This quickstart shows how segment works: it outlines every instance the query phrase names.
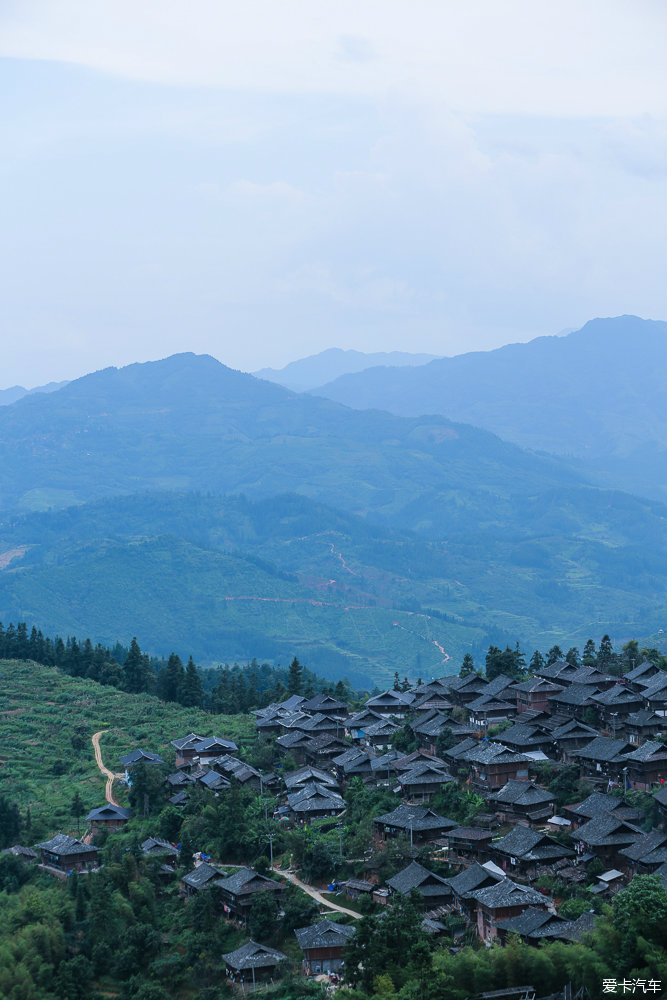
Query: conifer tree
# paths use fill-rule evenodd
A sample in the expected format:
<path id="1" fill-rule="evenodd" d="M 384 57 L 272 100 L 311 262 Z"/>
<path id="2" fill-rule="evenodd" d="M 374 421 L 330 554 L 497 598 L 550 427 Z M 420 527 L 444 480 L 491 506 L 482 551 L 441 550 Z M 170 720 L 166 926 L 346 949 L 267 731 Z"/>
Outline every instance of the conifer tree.
<path id="1" fill-rule="evenodd" d="M 467 677 L 475 672 L 473 656 L 469 653 L 465 653 L 461 666 L 459 676 L 463 678 Z"/>
<path id="2" fill-rule="evenodd" d="M 547 653 L 547 665 L 551 665 L 557 661 L 564 659 L 564 654 L 562 650 L 559 645 L 555 644 Z"/>
<path id="3" fill-rule="evenodd" d="M 583 652 L 582 661 L 583 665 L 589 667 L 595 667 L 597 664 L 597 653 L 593 639 L 589 638 L 585 644 Z"/>
<path id="4" fill-rule="evenodd" d="M 203 697 L 204 693 L 200 676 L 192 657 L 190 656 L 185 672 L 185 678 L 183 686 L 183 692 L 181 700 L 182 704 L 189 707 L 201 707 L 203 703 Z"/>
<path id="5" fill-rule="evenodd" d="M 295 655 L 289 667 L 288 682 L 288 692 L 292 695 L 301 695 L 303 686 L 303 666 Z"/>
<path id="6" fill-rule="evenodd" d="M 529 672 L 534 674 L 545 667 L 545 661 L 543 656 L 539 650 L 535 650 L 529 663 Z"/>
<path id="7" fill-rule="evenodd" d="M 172 702 L 179 702 L 185 683 L 185 671 L 181 659 L 176 653 L 172 652 L 170 655 L 166 665 L 160 672 L 158 676 L 158 692 L 161 699 Z"/>

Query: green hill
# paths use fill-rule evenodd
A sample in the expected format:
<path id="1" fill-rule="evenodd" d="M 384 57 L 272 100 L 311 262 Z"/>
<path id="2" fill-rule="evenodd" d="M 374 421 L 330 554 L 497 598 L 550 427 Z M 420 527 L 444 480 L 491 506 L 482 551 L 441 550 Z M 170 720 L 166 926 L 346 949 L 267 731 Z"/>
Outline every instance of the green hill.
<path id="1" fill-rule="evenodd" d="M 117 757 L 138 747 L 159 753 L 168 762 L 174 759 L 170 740 L 193 731 L 227 736 L 241 746 L 249 743 L 254 736 L 254 728 L 247 716 L 221 716 L 162 702 L 148 695 L 129 695 L 91 681 L 71 678 L 54 668 L 28 661 L 0 661 L 0 793 L 16 803 L 23 814 L 29 808 L 31 816 L 31 843 L 64 829 L 72 832 L 77 827 L 69 809 L 75 791 L 79 791 L 87 811 L 104 803 L 105 780 L 95 762 L 91 738 L 96 731 L 107 730 L 100 740 L 103 762 L 114 772 L 122 770 Z"/>
<path id="2" fill-rule="evenodd" d="M 252 657 L 285 664 L 295 654 L 315 671 L 333 679 L 346 675 L 355 687 L 388 683 L 395 670 L 424 678 L 457 670 L 465 651 L 479 657 L 488 645 L 520 640 L 526 647 L 547 649 L 555 641 L 572 645 L 608 631 L 616 643 L 657 631 L 664 620 L 661 580 L 665 553 L 649 540 L 661 537 L 661 517 L 646 503 L 642 518 L 632 518 L 638 502 L 624 494 L 590 491 L 590 507 L 574 511 L 558 493 L 516 507 L 516 526 L 507 534 L 487 528 L 461 530 L 445 543 L 387 529 L 296 495 L 252 502 L 245 498 L 159 493 L 120 497 L 50 512 L 6 518 L 0 528 L 0 621 L 25 620 L 49 633 L 88 635 L 108 645 L 136 634 L 142 647 L 163 655 L 173 649 L 194 653 L 200 663 L 244 661 Z"/>

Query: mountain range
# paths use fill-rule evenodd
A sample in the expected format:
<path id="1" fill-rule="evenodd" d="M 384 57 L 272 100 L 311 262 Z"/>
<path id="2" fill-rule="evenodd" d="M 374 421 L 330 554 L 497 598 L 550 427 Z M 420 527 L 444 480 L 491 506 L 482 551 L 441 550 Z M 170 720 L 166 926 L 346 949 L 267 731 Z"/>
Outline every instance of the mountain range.
<path id="1" fill-rule="evenodd" d="M 567 336 L 540 337 L 527 343 L 507 345 L 496 350 L 442 358 L 415 368 L 374 367 L 356 374 L 346 374 L 314 390 L 320 395 L 356 408 L 376 408 L 404 416 L 438 414 L 488 430 L 523 447 L 566 457 L 594 481 L 667 501 L 667 323 L 625 316 L 595 320 Z"/>
<path id="2" fill-rule="evenodd" d="M 295 653 L 328 677 L 347 673 L 356 684 L 387 680 L 395 670 L 429 675 L 457 668 L 464 652 L 515 639 L 543 648 L 608 632 L 617 640 L 653 634 L 664 624 L 665 507 L 661 503 L 590 485 L 583 471 L 558 458 L 532 453 L 482 430 L 437 416 L 402 417 L 379 411 L 357 411 L 330 400 L 292 391 L 228 368 L 208 356 L 182 354 L 161 361 L 92 373 L 49 395 L 28 395 L 0 410 L 0 620 L 24 619 L 52 633 L 85 635 L 109 643 L 135 635 L 155 653 L 186 646 L 204 663 L 254 656 L 282 660 Z"/>
<path id="3" fill-rule="evenodd" d="M 265 368 L 253 373 L 256 377 L 277 383 L 295 391 L 308 391 L 345 374 L 354 373 L 376 366 L 406 366 L 423 365 L 435 358 L 433 354 L 414 354 L 400 351 L 368 353 L 347 349 L 332 348 L 290 363 L 281 369 Z"/>

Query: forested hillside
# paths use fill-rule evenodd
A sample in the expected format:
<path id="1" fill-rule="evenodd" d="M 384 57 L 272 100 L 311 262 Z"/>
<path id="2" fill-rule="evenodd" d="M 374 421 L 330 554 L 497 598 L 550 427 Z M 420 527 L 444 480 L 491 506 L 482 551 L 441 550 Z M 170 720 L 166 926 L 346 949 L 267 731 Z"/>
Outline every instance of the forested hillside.
<path id="1" fill-rule="evenodd" d="M 377 368 L 343 376 L 315 390 L 319 394 L 357 408 L 377 408 L 405 416 L 436 414 L 482 427 L 520 445 L 577 459 L 581 468 L 601 482 L 643 495 L 667 498 L 667 365 L 667 323 L 624 316 L 590 321 L 580 330 L 563 337 L 542 337 L 525 344 L 511 344 L 492 351 L 471 353 L 437 360 L 418 368 Z"/>
<path id="2" fill-rule="evenodd" d="M 296 495 L 261 500 L 163 492 L 115 498 L 48 512 L 6 517 L 0 521 L 0 620 L 36 623 L 50 634 L 90 635 L 107 645 L 136 631 L 141 645 L 156 653 L 182 646 L 183 636 L 199 662 L 210 663 L 258 658 L 285 663 L 295 654 L 331 679 L 347 676 L 357 688 L 386 683 L 397 668 L 415 677 L 448 673 L 467 651 L 476 656 L 488 646 L 519 638 L 526 647 L 548 646 L 565 636 L 569 645 L 584 642 L 590 632 L 610 632 L 615 642 L 656 633 L 664 619 L 659 583 L 665 556 L 659 544 L 651 546 L 651 534 L 659 539 L 662 522 L 657 512 L 620 493 L 603 495 L 591 489 L 589 519 L 565 516 L 559 496 L 515 506 L 513 533 L 504 536 L 499 529 L 458 529 L 444 544 L 389 529 Z M 632 517 L 641 508 L 645 517 Z"/>

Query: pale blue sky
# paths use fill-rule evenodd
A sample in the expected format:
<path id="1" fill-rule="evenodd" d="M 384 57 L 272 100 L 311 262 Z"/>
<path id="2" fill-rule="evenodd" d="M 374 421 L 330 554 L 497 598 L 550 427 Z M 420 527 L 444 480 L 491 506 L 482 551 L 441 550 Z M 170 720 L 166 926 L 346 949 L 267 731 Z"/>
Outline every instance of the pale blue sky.
<path id="1" fill-rule="evenodd" d="M 3 195 L 0 282 L 3 306 L 1 387 L 75 377 L 89 370 L 195 349 L 248 371 L 334 346 L 370 351 L 399 349 L 451 355 L 579 326 L 594 316 L 630 312 L 658 319 L 664 317 L 664 6 L 660 2 L 608 0 L 425 2 L 224 2 L 60 0 L 16 0 L 0 10 L 0 98 L 6 152 L 0 162 Z"/>

